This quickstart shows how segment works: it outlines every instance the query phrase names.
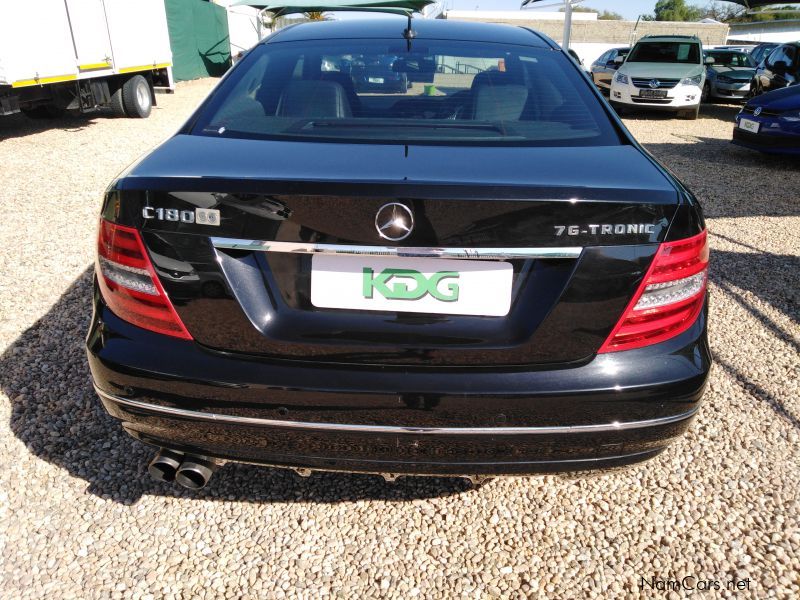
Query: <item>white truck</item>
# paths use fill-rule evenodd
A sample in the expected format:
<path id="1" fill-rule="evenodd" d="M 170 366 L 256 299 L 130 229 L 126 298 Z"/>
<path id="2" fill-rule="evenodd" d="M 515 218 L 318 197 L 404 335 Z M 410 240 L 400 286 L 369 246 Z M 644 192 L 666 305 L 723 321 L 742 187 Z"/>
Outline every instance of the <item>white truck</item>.
<path id="1" fill-rule="evenodd" d="M 21 112 L 35 118 L 56 117 L 67 111 L 86 112 L 109 106 L 116 115 L 143 118 L 148 116 L 155 101 L 155 89 L 173 91 L 172 59 L 164 0 L 8 0 L 0 3 L 0 116 Z"/>

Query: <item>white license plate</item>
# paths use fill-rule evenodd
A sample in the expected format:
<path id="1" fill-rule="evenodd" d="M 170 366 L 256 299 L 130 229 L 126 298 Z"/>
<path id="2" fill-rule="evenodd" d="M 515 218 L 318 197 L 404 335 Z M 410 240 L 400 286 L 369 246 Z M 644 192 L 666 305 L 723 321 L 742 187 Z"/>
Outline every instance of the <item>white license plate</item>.
<path id="1" fill-rule="evenodd" d="M 513 268 L 510 263 L 480 260 L 459 260 L 428 258 L 373 257 L 314 255 L 312 259 L 311 288 L 311 303 L 320 308 L 357 309 L 363 310 L 487 316 L 504 316 L 508 314 L 511 302 Z"/>
<path id="2" fill-rule="evenodd" d="M 667 90 L 661 90 L 639 89 L 639 97 L 645 98 L 662 99 L 667 98 Z"/>
<path id="3" fill-rule="evenodd" d="M 739 123 L 739 128 L 753 133 L 759 133 L 760 124 L 759 122 L 750 120 L 742 118 Z"/>
<path id="4" fill-rule="evenodd" d="M 385 80 L 384 78 L 373 77 L 369 77 L 368 79 L 369 83 L 378 84 L 383 84 Z"/>

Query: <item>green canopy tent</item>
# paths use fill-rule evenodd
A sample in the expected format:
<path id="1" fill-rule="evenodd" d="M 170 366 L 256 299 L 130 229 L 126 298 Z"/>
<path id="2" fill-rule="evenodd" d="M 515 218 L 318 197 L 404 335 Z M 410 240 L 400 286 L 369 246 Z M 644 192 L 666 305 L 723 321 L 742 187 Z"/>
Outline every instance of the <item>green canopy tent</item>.
<path id="1" fill-rule="evenodd" d="M 273 18 L 294 14 L 316 11 L 352 11 L 385 12 L 410 16 L 414 12 L 418 12 L 428 5 L 433 4 L 436 0 L 334 0 L 323 2 L 304 0 L 286 0 L 282 2 L 264 2 L 256 0 L 240 0 L 232 5 L 245 5 L 255 7 L 263 11 L 272 13 Z"/>

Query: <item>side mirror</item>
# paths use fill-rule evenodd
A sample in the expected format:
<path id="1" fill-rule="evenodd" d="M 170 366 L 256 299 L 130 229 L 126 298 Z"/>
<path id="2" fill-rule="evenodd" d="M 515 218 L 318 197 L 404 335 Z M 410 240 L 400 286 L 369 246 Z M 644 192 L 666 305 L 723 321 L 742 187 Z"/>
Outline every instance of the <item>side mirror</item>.
<path id="1" fill-rule="evenodd" d="M 780 73 L 784 73 L 788 71 L 788 64 L 786 61 L 780 60 L 773 63 L 772 67 L 774 71 Z"/>
<path id="2" fill-rule="evenodd" d="M 705 58 L 704 63 L 706 65 L 711 65 L 715 64 L 715 60 L 714 58 L 709 56 Z"/>
<path id="3" fill-rule="evenodd" d="M 614 59 L 614 63 L 618 65 L 620 65 L 624 63 L 625 59 L 625 57 L 623 56 L 618 56 Z"/>

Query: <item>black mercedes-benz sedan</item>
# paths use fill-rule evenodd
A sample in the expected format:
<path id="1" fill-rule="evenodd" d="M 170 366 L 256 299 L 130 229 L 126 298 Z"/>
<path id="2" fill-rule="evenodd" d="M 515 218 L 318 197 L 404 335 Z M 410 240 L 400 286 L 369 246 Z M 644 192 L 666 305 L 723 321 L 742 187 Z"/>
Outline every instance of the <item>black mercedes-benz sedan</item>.
<path id="1" fill-rule="evenodd" d="M 581 69 L 552 40 L 522 27 L 414 19 L 415 36 L 404 34 L 406 20 L 386 18 L 305 24 L 280 30 L 254 48 L 228 73 L 180 131 L 119 176 L 107 190 L 99 224 L 93 318 L 86 345 L 95 387 L 105 407 L 132 436 L 159 449 L 149 472 L 159 479 L 201 488 L 220 463 L 234 461 L 293 468 L 303 475 L 314 470 L 472 477 L 614 467 L 653 457 L 686 429 L 699 407 L 711 362 L 706 334 L 708 245 L 702 211 L 691 193 L 637 144 Z M 385 58 L 416 84 L 404 93 L 360 92 L 343 65 Z"/>

